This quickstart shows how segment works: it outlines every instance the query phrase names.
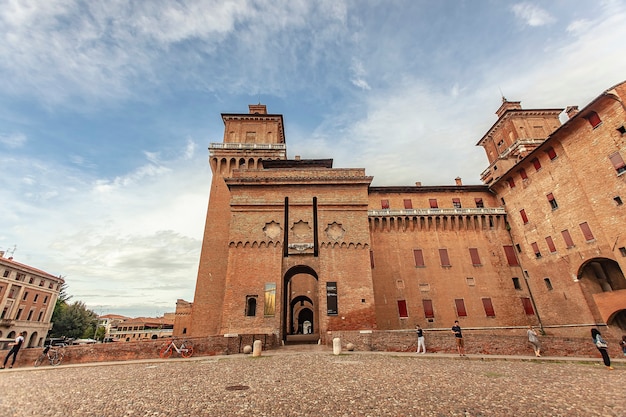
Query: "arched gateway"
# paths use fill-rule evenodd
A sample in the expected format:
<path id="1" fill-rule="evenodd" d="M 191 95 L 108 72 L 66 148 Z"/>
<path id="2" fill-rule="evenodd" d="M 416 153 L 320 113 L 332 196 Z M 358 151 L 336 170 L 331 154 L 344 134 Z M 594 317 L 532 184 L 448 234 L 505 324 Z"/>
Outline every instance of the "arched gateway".
<path id="1" fill-rule="evenodd" d="M 580 266 L 578 273 L 578 278 L 581 284 L 585 296 L 592 309 L 597 309 L 598 319 L 610 326 L 615 326 L 622 330 L 626 330 L 626 279 L 622 270 L 617 262 L 608 258 L 596 257 L 588 260 Z"/>
<path id="2" fill-rule="evenodd" d="M 298 265 L 291 268 L 285 273 L 283 283 L 283 301 L 282 305 L 287 306 L 282 313 L 282 329 L 283 341 L 288 342 L 316 342 L 319 338 L 319 325 L 318 321 L 319 311 L 318 280 L 318 275 L 311 267 L 304 265 Z"/>

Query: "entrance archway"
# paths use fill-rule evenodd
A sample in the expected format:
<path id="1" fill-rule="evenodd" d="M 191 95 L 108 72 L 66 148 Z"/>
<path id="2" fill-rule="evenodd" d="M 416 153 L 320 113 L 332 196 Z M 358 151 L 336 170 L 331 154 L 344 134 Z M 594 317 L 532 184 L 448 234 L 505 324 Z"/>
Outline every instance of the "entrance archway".
<path id="1" fill-rule="evenodd" d="M 596 320 L 600 320 L 608 325 L 619 327 L 622 331 L 626 329 L 626 312 L 623 301 L 626 297 L 626 279 L 622 270 L 617 262 L 611 259 L 605 258 L 591 258 L 580 266 L 578 274 L 578 278 L 581 284 L 584 295 L 589 305 L 596 316 Z"/>
<path id="2" fill-rule="evenodd" d="M 319 321 L 318 278 L 317 273 L 311 267 L 304 265 L 297 265 L 289 269 L 284 275 L 283 288 L 283 300 L 282 323 L 282 333 L 284 342 L 303 343 L 316 342 L 319 337 Z M 305 330 L 311 333 L 304 333 Z"/>

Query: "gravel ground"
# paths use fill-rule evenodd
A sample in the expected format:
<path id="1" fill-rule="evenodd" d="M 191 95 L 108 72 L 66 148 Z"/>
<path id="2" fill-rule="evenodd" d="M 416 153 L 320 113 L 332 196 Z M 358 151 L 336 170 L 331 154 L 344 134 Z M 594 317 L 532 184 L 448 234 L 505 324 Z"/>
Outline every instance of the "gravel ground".
<path id="1" fill-rule="evenodd" d="M 0 415 L 5 416 L 263 416 L 604 416 L 626 416 L 626 399 L 624 386 L 626 368 L 620 365 L 610 372 L 598 363 L 509 361 L 460 358 L 435 358 L 430 356 L 359 353 L 336 355 L 328 352 L 300 352 L 255 357 L 239 355 L 92 366 L 66 366 L 0 371 Z"/>

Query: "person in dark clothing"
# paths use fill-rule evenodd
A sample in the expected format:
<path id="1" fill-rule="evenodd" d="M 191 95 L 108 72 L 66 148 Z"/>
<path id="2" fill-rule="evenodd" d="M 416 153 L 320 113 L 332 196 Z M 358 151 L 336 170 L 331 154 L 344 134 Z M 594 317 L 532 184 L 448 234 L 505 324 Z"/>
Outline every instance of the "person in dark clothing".
<path id="1" fill-rule="evenodd" d="M 21 347 L 24 342 L 24 338 L 25 332 L 21 331 L 19 334 L 14 343 L 10 343 L 11 348 L 4 360 L 3 366 L 0 369 L 4 369 L 5 368 L 9 358 L 11 355 L 13 356 L 11 365 L 8 368 L 12 368 L 15 363 L 17 354 Z"/>
<path id="2" fill-rule="evenodd" d="M 613 370 L 608 352 L 608 345 L 606 341 L 602 337 L 600 333 L 597 329 L 591 329 L 591 335 L 595 345 L 602 355 L 603 361 L 608 370 Z"/>

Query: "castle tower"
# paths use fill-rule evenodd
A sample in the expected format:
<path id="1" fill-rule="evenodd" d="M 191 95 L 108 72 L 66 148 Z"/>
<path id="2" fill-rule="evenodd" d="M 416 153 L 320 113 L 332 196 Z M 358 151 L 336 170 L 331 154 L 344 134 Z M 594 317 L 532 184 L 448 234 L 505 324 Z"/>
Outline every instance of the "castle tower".
<path id="1" fill-rule="evenodd" d="M 486 185 L 490 184 L 545 141 L 547 137 L 560 126 L 559 115 L 564 109 L 539 109 L 523 110 L 520 101 L 509 101 L 502 96 L 502 104 L 496 112 L 498 119 L 476 145 L 484 147 L 489 163 L 489 168 L 481 174 L 481 179 Z"/>
<path id="2" fill-rule="evenodd" d="M 374 329 L 376 324 L 372 276 L 369 259 L 368 188 L 372 178 L 365 175 L 364 169 L 333 169 L 331 160 L 286 159 L 285 140 L 281 115 L 269 115 L 264 105 L 251 105 L 249 114 L 223 114 L 225 129 L 223 143 L 211 144 L 210 150 L 213 178 L 191 321 L 191 335 L 195 337 L 222 334 L 273 334 L 285 340 L 292 337 L 324 338 L 327 330 Z"/>

